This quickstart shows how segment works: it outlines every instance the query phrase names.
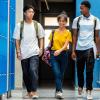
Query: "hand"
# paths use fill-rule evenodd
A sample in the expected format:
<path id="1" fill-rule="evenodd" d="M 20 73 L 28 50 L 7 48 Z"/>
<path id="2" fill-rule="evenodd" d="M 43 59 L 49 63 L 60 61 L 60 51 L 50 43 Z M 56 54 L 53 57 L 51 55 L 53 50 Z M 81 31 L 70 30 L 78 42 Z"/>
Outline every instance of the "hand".
<path id="1" fill-rule="evenodd" d="M 58 56 L 61 52 L 60 50 L 56 50 L 54 53 L 54 56 Z"/>
<path id="2" fill-rule="evenodd" d="M 100 56 L 100 54 L 97 50 L 96 54 L 96 58 L 99 58 Z"/>
<path id="3" fill-rule="evenodd" d="M 22 57 L 21 58 L 21 53 L 19 52 L 17 52 L 17 57 L 20 61 Z"/>
<path id="4" fill-rule="evenodd" d="M 39 57 L 42 56 L 43 52 L 43 49 L 40 48 L 39 51 Z"/>
<path id="5" fill-rule="evenodd" d="M 75 51 L 73 51 L 71 56 L 73 60 L 76 60 L 76 55 Z"/>

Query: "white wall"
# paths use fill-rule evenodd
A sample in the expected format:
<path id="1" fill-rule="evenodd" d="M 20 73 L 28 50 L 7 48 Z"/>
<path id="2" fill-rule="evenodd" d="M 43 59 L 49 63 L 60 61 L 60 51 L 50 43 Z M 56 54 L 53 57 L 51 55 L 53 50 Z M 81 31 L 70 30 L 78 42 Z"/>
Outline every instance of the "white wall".
<path id="1" fill-rule="evenodd" d="M 22 70 L 20 62 L 16 57 L 15 60 L 15 87 L 18 88 L 22 88 Z M 22 19 L 23 21 L 23 0 L 16 0 L 16 23 L 21 21 Z"/>

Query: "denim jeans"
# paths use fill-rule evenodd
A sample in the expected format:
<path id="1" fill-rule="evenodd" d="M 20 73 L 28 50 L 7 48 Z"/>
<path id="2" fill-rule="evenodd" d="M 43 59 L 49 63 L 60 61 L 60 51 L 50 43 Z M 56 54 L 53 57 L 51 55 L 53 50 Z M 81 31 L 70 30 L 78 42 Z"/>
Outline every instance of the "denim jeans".
<path id="1" fill-rule="evenodd" d="M 86 65 L 86 89 L 88 90 L 92 90 L 93 75 L 94 63 L 95 63 L 94 56 L 93 48 L 89 48 L 91 49 L 83 50 L 78 50 L 76 51 L 77 57 L 77 70 L 78 82 L 78 86 L 82 88 L 83 88 L 84 84 L 84 73 L 85 63 Z"/>
<path id="2" fill-rule="evenodd" d="M 23 74 L 23 79 L 28 93 L 29 92 L 36 91 L 37 90 L 38 82 L 38 72 L 39 60 L 39 56 L 32 56 L 32 57 L 25 59 L 24 58 L 21 62 Z"/>
<path id="3" fill-rule="evenodd" d="M 61 91 L 62 93 L 62 86 L 63 82 L 64 72 L 67 66 L 67 55 L 66 51 L 63 51 L 60 55 L 56 56 L 54 56 L 54 51 L 51 51 L 50 58 L 51 67 L 53 71 L 55 79 L 56 87 L 56 91 Z"/>

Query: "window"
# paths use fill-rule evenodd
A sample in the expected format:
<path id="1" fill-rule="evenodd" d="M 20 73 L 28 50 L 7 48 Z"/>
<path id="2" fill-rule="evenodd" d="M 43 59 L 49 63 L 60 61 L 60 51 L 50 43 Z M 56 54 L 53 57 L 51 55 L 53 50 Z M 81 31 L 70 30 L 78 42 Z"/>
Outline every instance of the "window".
<path id="1" fill-rule="evenodd" d="M 57 17 L 45 17 L 45 26 L 58 26 Z M 68 21 L 66 26 L 69 26 L 69 19 L 68 17 Z"/>
<path id="2" fill-rule="evenodd" d="M 58 26 L 57 17 L 45 17 L 44 20 L 44 26 L 49 28 L 45 28 L 45 48 L 48 46 L 49 42 L 49 38 L 50 34 L 54 28 L 52 27 Z M 69 19 L 68 17 L 68 21 L 66 26 L 69 26 Z"/>

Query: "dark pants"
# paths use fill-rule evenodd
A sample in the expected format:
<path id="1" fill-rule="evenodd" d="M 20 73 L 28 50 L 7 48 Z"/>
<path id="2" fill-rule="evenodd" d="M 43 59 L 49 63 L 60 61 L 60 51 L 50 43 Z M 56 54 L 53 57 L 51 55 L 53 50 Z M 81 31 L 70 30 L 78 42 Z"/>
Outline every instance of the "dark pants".
<path id="1" fill-rule="evenodd" d="M 21 62 L 23 74 L 23 78 L 27 91 L 27 92 L 31 92 L 34 91 L 34 93 L 37 89 L 38 83 L 38 71 L 39 61 L 39 57 L 37 56 L 33 56 L 27 59 L 22 60 Z"/>
<path id="2" fill-rule="evenodd" d="M 67 55 L 66 51 L 62 52 L 60 55 L 56 56 L 54 56 L 54 51 L 51 51 L 50 59 L 51 67 L 53 71 L 55 78 L 56 87 L 56 91 L 61 91 L 62 93 L 62 88 L 64 73 L 65 69 L 67 66 Z"/>
<path id="3" fill-rule="evenodd" d="M 92 48 L 87 50 L 81 50 L 83 51 L 79 50 L 76 51 L 77 57 L 77 70 L 78 82 L 78 86 L 82 88 L 83 88 L 84 84 L 84 73 L 85 63 L 86 65 L 86 89 L 88 90 L 92 90 L 93 75 L 94 63 L 95 62 L 93 49 Z"/>

